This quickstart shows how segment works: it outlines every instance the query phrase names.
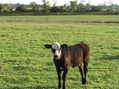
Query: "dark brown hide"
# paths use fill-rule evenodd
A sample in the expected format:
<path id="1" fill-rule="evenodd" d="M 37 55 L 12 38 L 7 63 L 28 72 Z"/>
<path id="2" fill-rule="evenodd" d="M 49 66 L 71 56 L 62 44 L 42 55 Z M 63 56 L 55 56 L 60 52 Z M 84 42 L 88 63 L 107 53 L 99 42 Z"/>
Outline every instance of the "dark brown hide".
<path id="1" fill-rule="evenodd" d="M 88 63 L 89 55 L 89 49 L 88 45 L 87 45 L 83 43 L 79 43 L 81 44 L 77 44 L 72 46 L 66 46 L 62 47 L 62 56 L 60 60 L 64 61 L 63 65 L 64 63 L 63 67 L 64 65 L 64 67 L 71 66 L 73 67 L 82 65 L 84 63 Z"/>

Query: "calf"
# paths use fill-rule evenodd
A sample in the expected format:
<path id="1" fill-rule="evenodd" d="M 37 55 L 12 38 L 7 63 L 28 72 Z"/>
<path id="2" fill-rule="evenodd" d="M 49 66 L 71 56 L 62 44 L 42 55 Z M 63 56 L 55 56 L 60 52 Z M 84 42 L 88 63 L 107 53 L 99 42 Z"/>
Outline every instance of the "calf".
<path id="1" fill-rule="evenodd" d="M 61 45 L 57 42 L 53 43 L 52 45 L 46 44 L 45 47 L 47 48 L 51 48 L 53 56 L 54 63 L 56 67 L 56 69 L 58 76 L 59 81 L 58 85 L 58 89 L 62 88 L 61 87 L 61 79 L 63 79 L 63 84 L 62 89 L 65 89 L 65 86 L 66 76 L 68 72 L 69 67 L 77 67 L 75 66 L 79 67 L 80 72 L 81 74 L 82 80 L 82 84 L 86 84 L 86 76 L 88 69 L 87 70 L 89 58 L 89 46 L 86 44 L 82 42 L 78 44 L 70 46 L 69 46 L 65 44 Z M 63 71 L 63 75 L 62 73 Z"/>

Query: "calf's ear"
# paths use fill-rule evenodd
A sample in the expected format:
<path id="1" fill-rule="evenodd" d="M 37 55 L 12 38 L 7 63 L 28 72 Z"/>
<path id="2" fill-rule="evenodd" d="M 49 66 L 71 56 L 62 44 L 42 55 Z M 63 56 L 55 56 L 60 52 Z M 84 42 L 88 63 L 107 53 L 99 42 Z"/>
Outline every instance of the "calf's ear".
<path id="1" fill-rule="evenodd" d="M 68 47 L 68 45 L 66 44 L 62 44 L 61 47 Z"/>
<path id="2" fill-rule="evenodd" d="M 46 47 L 44 48 L 51 48 L 51 45 L 47 44 L 43 45 Z"/>

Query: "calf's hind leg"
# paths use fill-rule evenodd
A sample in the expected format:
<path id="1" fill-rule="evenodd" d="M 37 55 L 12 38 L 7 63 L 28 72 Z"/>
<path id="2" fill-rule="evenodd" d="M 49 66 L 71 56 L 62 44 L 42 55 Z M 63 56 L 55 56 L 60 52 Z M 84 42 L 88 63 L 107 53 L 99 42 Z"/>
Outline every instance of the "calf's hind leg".
<path id="1" fill-rule="evenodd" d="M 87 77 L 88 67 L 87 69 L 88 65 L 86 62 L 83 67 L 84 67 L 84 71 L 85 79 L 85 85 L 87 82 Z"/>
<path id="2" fill-rule="evenodd" d="M 86 84 L 86 79 L 84 70 L 84 66 L 82 65 L 80 66 L 79 67 L 80 72 L 82 79 L 82 84 Z"/>

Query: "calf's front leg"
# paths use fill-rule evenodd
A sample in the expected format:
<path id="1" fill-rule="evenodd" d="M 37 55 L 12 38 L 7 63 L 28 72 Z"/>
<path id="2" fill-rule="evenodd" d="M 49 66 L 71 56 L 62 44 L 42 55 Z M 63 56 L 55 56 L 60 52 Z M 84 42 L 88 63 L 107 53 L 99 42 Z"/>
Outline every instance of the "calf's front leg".
<path id="1" fill-rule="evenodd" d="M 67 68 L 65 69 L 64 70 L 62 77 L 63 81 L 63 85 L 62 89 L 65 89 L 66 78 L 67 72 L 68 74 L 68 69 Z"/>
<path id="2" fill-rule="evenodd" d="M 61 70 L 57 70 L 58 78 L 58 89 L 62 88 L 61 87 Z"/>

